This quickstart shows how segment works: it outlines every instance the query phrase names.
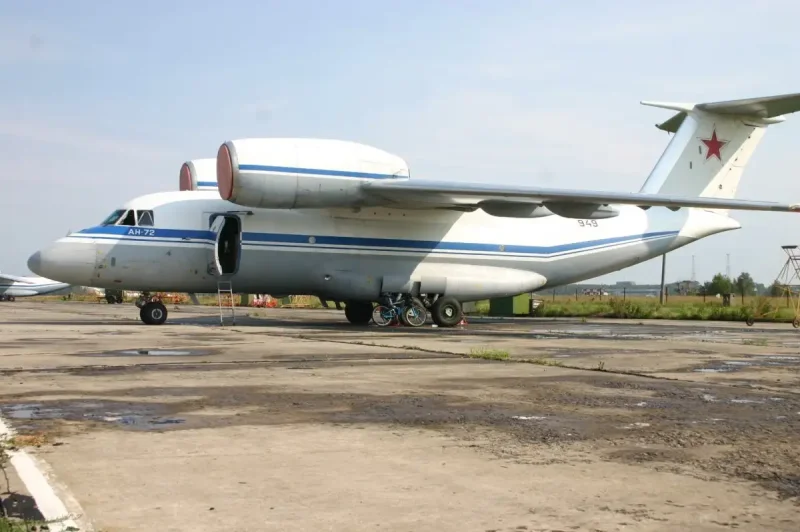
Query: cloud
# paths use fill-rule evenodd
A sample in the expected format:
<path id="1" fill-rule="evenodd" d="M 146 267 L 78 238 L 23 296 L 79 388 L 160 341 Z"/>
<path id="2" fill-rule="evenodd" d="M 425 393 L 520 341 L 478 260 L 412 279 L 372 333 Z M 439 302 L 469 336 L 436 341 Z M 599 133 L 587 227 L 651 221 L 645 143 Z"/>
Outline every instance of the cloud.
<path id="1" fill-rule="evenodd" d="M 73 39 L 59 29 L 34 21 L 23 19 L 14 20 L 7 18 L 0 22 L 0 63 L 5 65 L 39 63 L 55 63 L 64 62 L 79 57 L 75 49 Z"/>
<path id="2" fill-rule="evenodd" d="M 561 186 L 611 189 L 617 187 L 628 189 L 632 178 L 640 185 L 670 138 L 654 129 L 649 135 L 625 126 L 616 109 L 589 109 L 585 107 L 561 105 L 547 98 L 537 101 L 519 98 L 501 90 L 460 89 L 451 93 L 436 95 L 419 106 L 375 112 L 371 128 L 379 133 L 380 144 L 387 150 L 406 154 L 409 160 L 437 169 L 462 170 L 457 179 L 528 180 L 534 175 L 562 175 Z M 596 175 L 615 176 L 613 182 L 596 184 Z"/>
<path id="3" fill-rule="evenodd" d="M 158 148 L 151 144 L 114 138 L 73 128 L 66 127 L 30 120 L 0 120 L 0 135 L 10 136 L 14 138 L 42 143 L 56 144 L 89 152 L 101 153 L 137 159 L 161 160 L 166 159 L 176 160 L 181 158 L 180 154 Z"/>

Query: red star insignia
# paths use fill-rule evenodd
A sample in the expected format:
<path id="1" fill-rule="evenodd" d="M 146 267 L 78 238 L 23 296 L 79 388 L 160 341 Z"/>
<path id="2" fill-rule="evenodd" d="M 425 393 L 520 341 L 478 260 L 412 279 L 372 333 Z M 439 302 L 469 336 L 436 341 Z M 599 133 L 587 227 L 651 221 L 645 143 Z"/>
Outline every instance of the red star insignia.
<path id="1" fill-rule="evenodd" d="M 712 133 L 711 139 L 700 139 L 708 148 L 706 159 L 707 160 L 713 156 L 716 156 L 721 162 L 721 155 L 720 151 L 729 141 L 719 140 L 717 137 L 715 127 Z"/>

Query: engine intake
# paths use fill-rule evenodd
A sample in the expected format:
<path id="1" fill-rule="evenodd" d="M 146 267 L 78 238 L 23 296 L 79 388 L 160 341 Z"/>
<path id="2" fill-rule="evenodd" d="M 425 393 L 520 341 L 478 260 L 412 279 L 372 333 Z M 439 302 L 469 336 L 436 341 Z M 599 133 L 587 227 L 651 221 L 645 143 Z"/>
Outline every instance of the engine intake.
<path id="1" fill-rule="evenodd" d="M 209 190 L 217 189 L 216 162 L 214 158 L 189 160 L 182 164 L 179 175 L 179 190 L 184 191 Z"/>
<path id="2" fill-rule="evenodd" d="M 243 206 L 278 209 L 335 207 L 356 205 L 362 196 L 361 183 L 375 179 L 410 179 L 409 167 L 402 158 L 374 147 L 349 141 L 305 138 L 249 138 L 224 142 L 220 147 L 216 159 L 217 186 L 221 198 Z"/>

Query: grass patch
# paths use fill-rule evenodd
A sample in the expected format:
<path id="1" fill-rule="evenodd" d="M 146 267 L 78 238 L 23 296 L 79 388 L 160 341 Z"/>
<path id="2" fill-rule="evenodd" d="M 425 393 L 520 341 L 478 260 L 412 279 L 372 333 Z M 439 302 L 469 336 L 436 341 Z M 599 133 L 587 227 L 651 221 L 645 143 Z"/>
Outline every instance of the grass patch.
<path id="1" fill-rule="evenodd" d="M 525 359 L 519 360 L 522 362 L 539 365 L 558 367 L 562 367 L 565 365 L 561 362 L 550 358 L 540 357 L 539 358 L 529 359 Z"/>
<path id="2" fill-rule="evenodd" d="M 744 339 L 742 342 L 743 345 L 754 346 L 767 346 L 768 344 L 767 339 L 763 338 L 757 338 L 755 339 Z"/>
<path id="3" fill-rule="evenodd" d="M 47 442 L 47 438 L 41 434 L 32 436 L 17 436 L 11 439 L 0 439 L 0 503 L 4 503 L 2 494 L 13 494 L 7 472 L 10 460 L 8 452 L 23 446 L 39 446 Z M 61 521 L 61 519 L 50 521 L 13 517 L 6 514 L 6 509 L 3 504 L 0 504 L 0 532 L 43 532 L 51 529 L 47 526 Z M 75 528 L 66 529 L 78 532 Z"/>
<path id="4" fill-rule="evenodd" d="M 469 356 L 471 358 L 478 358 L 488 360 L 509 360 L 509 355 L 508 351 L 496 349 L 480 348 L 474 348 L 470 351 Z"/>
<path id="5" fill-rule="evenodd" d="M 790 323 L 795 317 L 794 310 L 786 298 L 765 296 L 746 298 L 744 305 L 740 299 L 735 299 L 730 306 L 724 307 L 720 300 L 708 296 L 704 302 L 702 296 L 670 296 L 662 306 L 656 298 L 634 297 L 598 297 L 582 296 L 578 298 L 565 296 L 548 297 L 544 295 L 538 295 L 541 302 L 535 312 L 534 316 L 556 318 L 561 317 L 580 318 L 583 323 L 587 318 L 656 319 L 706 321 L 746 321 L 749 317 L 764 322 Z M 475 303 L 475 310 L 469 313 L 473 315 L 489 315 L 489 301 L 480 301 Z"/>

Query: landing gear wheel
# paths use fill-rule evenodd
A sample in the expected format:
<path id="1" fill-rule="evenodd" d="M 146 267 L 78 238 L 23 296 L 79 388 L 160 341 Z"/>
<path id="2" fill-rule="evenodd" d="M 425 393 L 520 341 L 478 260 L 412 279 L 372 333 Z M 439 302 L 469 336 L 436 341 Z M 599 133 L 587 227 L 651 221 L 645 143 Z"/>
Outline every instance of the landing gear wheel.
<path id="1" fill-rule="evenodd" d="M 141 307 L 140 312 L 140 317 L 143 322 L 148 325 L 161 325 L 167 320 L 167 309 L 161 302 L 148 302 Z"/>
<path id="2" fill-rule="evenodd" d="M 752 317 L 748 317 L 746 320 L 746 324 L 749 326 L 751 326 L 754 324 L 754 320 Z"/>
<path id="3" fill-rule="evenodd" d="M 11 295 L 12 296 L 8 296 L 8 301 L 13 302 L 15 301 L 15 296 Z"/>
<path id="4" fill-rule="evenodd" d="M 462 308 L 458 300 L 451 296 L 444 296 L 437 299 L 432 306 L 431 313 L 433 321 L 440 327 L 453 327 L 461 321 L 462 317 Z"/>
<path id="5" fill-rule="evenodd" d="M 373 306 L 371 302 L 357 301 L 349 301 L 345 303 L 345 315 L 349 322 L 354 325 L 367 325 L 372 318 L 373 312 Z"/>
<path id="6" fill-rule="evenodd" d="M 796 328 L 800 328 L 800 319 L 796 318 L 795 318 L 792 323 L 793 327 Z"/>

